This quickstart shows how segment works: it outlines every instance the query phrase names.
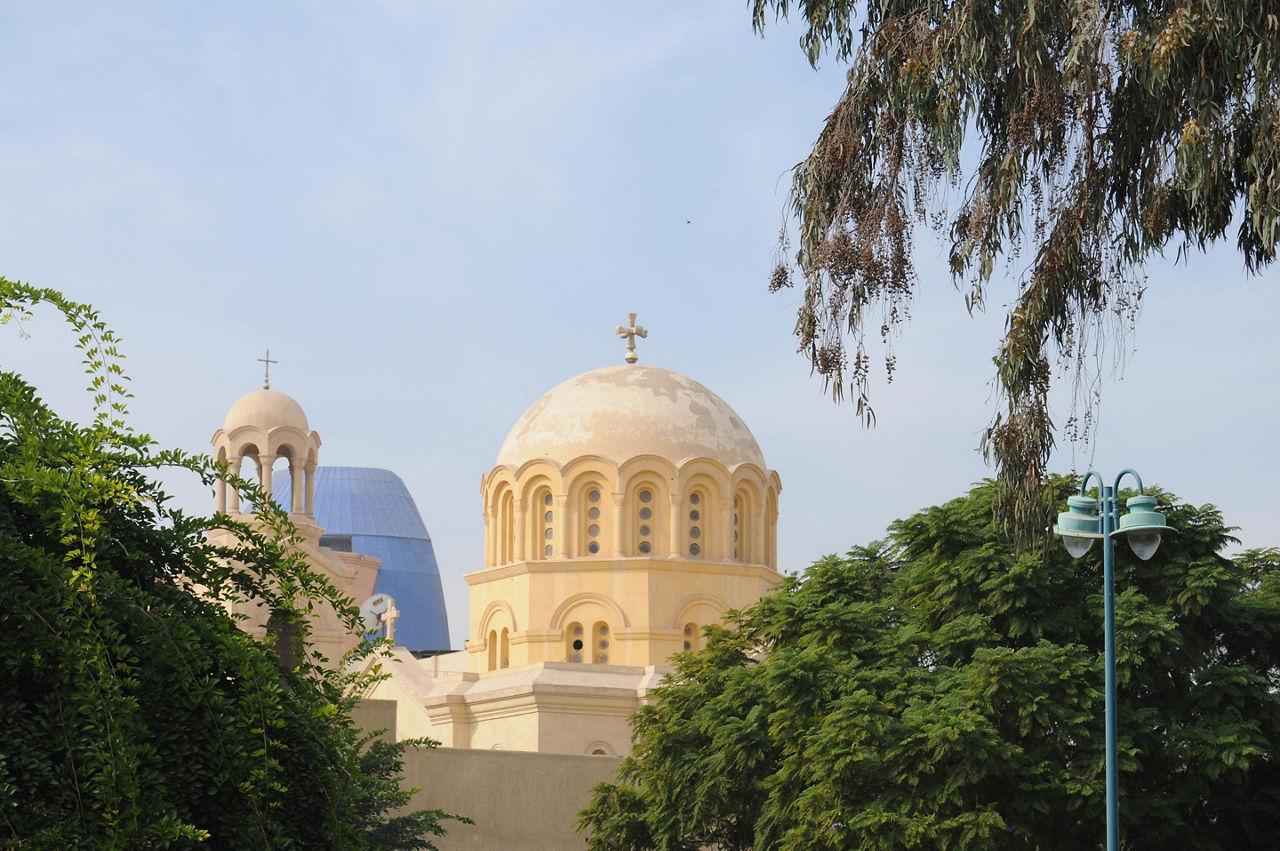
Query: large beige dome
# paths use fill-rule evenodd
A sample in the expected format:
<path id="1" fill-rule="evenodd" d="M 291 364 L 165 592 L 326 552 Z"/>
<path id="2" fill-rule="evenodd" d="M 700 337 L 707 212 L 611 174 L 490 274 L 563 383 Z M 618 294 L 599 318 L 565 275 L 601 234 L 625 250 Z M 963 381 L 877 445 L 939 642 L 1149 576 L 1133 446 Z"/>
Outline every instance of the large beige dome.
<path id="1" fill-rule="evenodd" d="M 278 427 L 292 427 L 304 433 L 309 431 L 308 421 L 302 407 L 292 398 L 286 394 L 275 390 L 262 389 L 250 393 L 239 399 L 228 412 L 223 428 L 228 433 L 242 426 L 253 426 L 269 432 Z"/>
<path id="2" fill-rule="evenodd" d="M 516 467 L 530 460 L 546 458 L 562 464 L 584 455 L 599 455 L 619 463 L 642 454 L 654 454 L 677 464 L 694 457 L 709 457 L 729 467 L 746 462 L 766 468 L 762 452 L 747 426 L 727 403 L 703 385 L 678 373 L 648 365 L 633 364 L 602 368 L 574 377 L 546 393 L 522 415 L 510 432 L 499 453 L 496 464 Z"/>

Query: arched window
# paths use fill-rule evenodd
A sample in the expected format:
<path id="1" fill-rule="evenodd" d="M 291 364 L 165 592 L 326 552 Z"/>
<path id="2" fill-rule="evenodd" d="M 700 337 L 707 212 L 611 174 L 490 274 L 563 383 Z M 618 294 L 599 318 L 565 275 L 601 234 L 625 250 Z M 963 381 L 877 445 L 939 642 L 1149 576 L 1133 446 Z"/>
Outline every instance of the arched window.
<path id="1" fill-rule="evenodd" d="M 293 448 L 288 444 L 283 444 L 276 448 L 276 454 L 272 464 L 271 481 L 274 494 L 278 487 L 278 483 L 283 480 L 288 482 L 289 488 L 289 504 L 280 506 L 290 513 L 297 513 L 303 511 L 303 494 L 304 484 L 302 480 L 302 466 Z"/>
<path id="2" fill-rule="evenodd" d="M 603 531 L 606 525 L 606 518 L 604 514 L 603 487 L 595 482 L 587 484 L 582 490 L 578 512 L 580 533 L 577 550 L 580 555 L 595 556 L 602 551 L 604 539 Z"/>
<path id="3" fill-rule="evenodd" d="M 231 472 L 240 478 L 255 481 L 262 484 L 262 468 L 259 450 L 256 445 L 251 443 L 242 447 L 237 456 L 232 458 Z M 243 503 L 240 502 L 240 495 L 237 490 L 232 496 L 233 511 L 237 510 L 247 514 L 253 512 L 256 507 L 251 500 L 247 500 Z"/>
<path id="4" fill-rule="evenodd" d="M 495 531 L 495 564 L 499 565 L 511 563 L 514 559 L 514 524 L 515 520 L 514 495 L 510 489 L 504 489 L 499 498 L 497 524 Z"/>
<path id="5" fill-rule="evenodd" d="M 487 645 L 488 655 L 488 670 L 492 671 L 497 670 L 498 664 L 498 637 L 496 631 L 490 631 L 488 637 Z"/>
<path id="6" fill-rule="evenodd" d="M 734 495 L 732 510 L 732 523 L 733 529 L 731 538 L 732 556 L 735 561 L 750 562 L 756 558 L 753 551 L 754 531 L 753 527 L 754 507 L 750 494 L 747 490 L 741 489 Z"/>
<path id="7" fill-rule="evenodd" d="M 536 531 L 530 546 L 530 553 L 533 559 L 550 559 L 554 552 L 554 530 L 556 518 L 554 508 L 554 499 L 549 488 L 543 487 L 535 491 L 532 509 L 535 521 L 533 526 Z"/>
<path id="8" fill-rule="evenodd" d="M 611 638 L 609 625 L 604 621 L 594 623 L 592 641 L 592 662 L 606 665 L 609 661 L 609 653 Z"/>
<path id="9" fill-rule="evenodd" d="M 509 632 L 507 628 L 503 626 L 499 640 L 499 667 L 504 669 L 509 667 Z"/>
<path id="10" fill-rule="evenodd" d="M 565 632 L 566 652 L 566 662 L 582 663 L 586 657 L 586 637 L 581 623 L 574 622 L 567 625 Z"/>
<path id="11" fill-rule="evenodd" d="M 686 624 L 683 629 L 683 641 L 682 650 L 687 651 L 697 650 L 701 649 L 701 633 L 697 624 L 691 622 Z"/>
<path id="12" fill-rule="evenodd" d="M 657 488 L 647 483 L 643 483 L 634 490 L 634 498 L 632 502 L 632 543 L 628 550 L 632 555 L 651 556 L 658 554 L 659 531 L 661 527 L 663 509 L 661 504 L 660 493 Z"/>
<path id="13" fill-rule="evenodd" d="M 697 487 L 690 491 L 687 498 L 686 544 L 688 555 L 696 558 L 708 555 L 708 546 L 712 538 L 710 533 L 712 505 L 705 488 Z"/>

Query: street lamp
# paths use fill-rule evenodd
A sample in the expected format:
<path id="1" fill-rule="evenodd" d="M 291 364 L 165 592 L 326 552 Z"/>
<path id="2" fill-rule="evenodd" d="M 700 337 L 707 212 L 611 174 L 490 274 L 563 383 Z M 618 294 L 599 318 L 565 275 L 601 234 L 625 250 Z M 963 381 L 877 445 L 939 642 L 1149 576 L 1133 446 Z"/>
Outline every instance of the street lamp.
<path id="1" fill-rule="evenodd" d="M 1119 845 L 1115 675 L 1113 571 L 1114 563 L 1114 537 L 1125 537 L 1137 558 L 1149 560 L 1158 548 L 1164 534 L 1177 531 L 1165 523 L 1164 515 L 1154 511 L 1155 498 L 1144 493 L 1141 479 L 1135 471 L 1126 468 L 1117 476 L 1114 486 L 1106 487 L 1100 474 L 1091 470 L 1083 477 L 1079 494 L 1068 497 L 1069 511 L 1060 513 L 1054 532 L 1061 537 L 1070 555 L 1078 559 L 1090 549 L 1095 539 L 1102 539 L 1104 570 L 1104 624 L 1107 851 L 1118 851 Z M 1125 474 L 1137 480 L 1139 494 L 1126 500 L 1129 512 L 1121 517 L 1116 493 Z M 1088 482 L 1097 478 L 1099 495 L 1096 499 L 1085 495 Z"/>

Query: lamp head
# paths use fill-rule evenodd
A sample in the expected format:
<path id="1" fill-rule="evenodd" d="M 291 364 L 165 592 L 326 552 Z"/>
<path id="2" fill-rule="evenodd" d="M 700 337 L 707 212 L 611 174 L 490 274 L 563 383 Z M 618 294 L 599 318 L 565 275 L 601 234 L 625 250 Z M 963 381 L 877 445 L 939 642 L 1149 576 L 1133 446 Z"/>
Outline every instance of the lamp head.
<path id="1" fill-rule="evenodd" d="M 1074 559 L 1083 556 L 1091 547 L 1094 539 L 1100 538 L 1100 521 L 1097 515 L 1092 512 L 1098 507 L 1095 499 L 1081 495 L 1073 495 L 1068 498 L 1069 511 L 1059 513 L 1057 525 L 1053 527 L 1055 534 L 1061 536 L 1068 552 Z"/>
<path id="2" fill-rule="evenodd" d="M 1129 511 L 1119 519 L 1119 527 L 1113 534 L 1127 539 L 1132 550 L 1139 559 L 1148 560 L 1154 555 L 1166 533 L 1174 533 L 1176 530 L 1166 524 L 1164 514 L 1154 511 L 1155 497 L 1143 494 L 1129 498 L 1126 502 Z"/>

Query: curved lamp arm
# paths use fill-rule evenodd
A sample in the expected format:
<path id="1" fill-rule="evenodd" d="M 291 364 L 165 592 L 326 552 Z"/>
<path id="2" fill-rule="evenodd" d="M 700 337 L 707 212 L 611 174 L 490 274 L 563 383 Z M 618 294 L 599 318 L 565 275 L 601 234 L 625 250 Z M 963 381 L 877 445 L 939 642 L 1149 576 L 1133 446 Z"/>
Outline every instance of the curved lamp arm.
<path id="1" fill-rule="evenodd" d="M 1079 494 L 1081 496 L 1086 496 L 1088 483 L 1092 478 L 1096 478 L 1100 498 L 1104 489 L 1104 482 L 1101 475 L 1097 471 L 1090 469 L 1081 479 Z"/>
<path id="2" fill-rule="evenodd" d="M 1136 480 L 1139 494 L 1141 495 L 1145 493 L 1140 475 L 1132 469 L 1127 468 L 1119 472 L 1115 480 L 1114 492 L 1119 494 L 1120 484 L 1125 475 L 1130 475 Z"/>

